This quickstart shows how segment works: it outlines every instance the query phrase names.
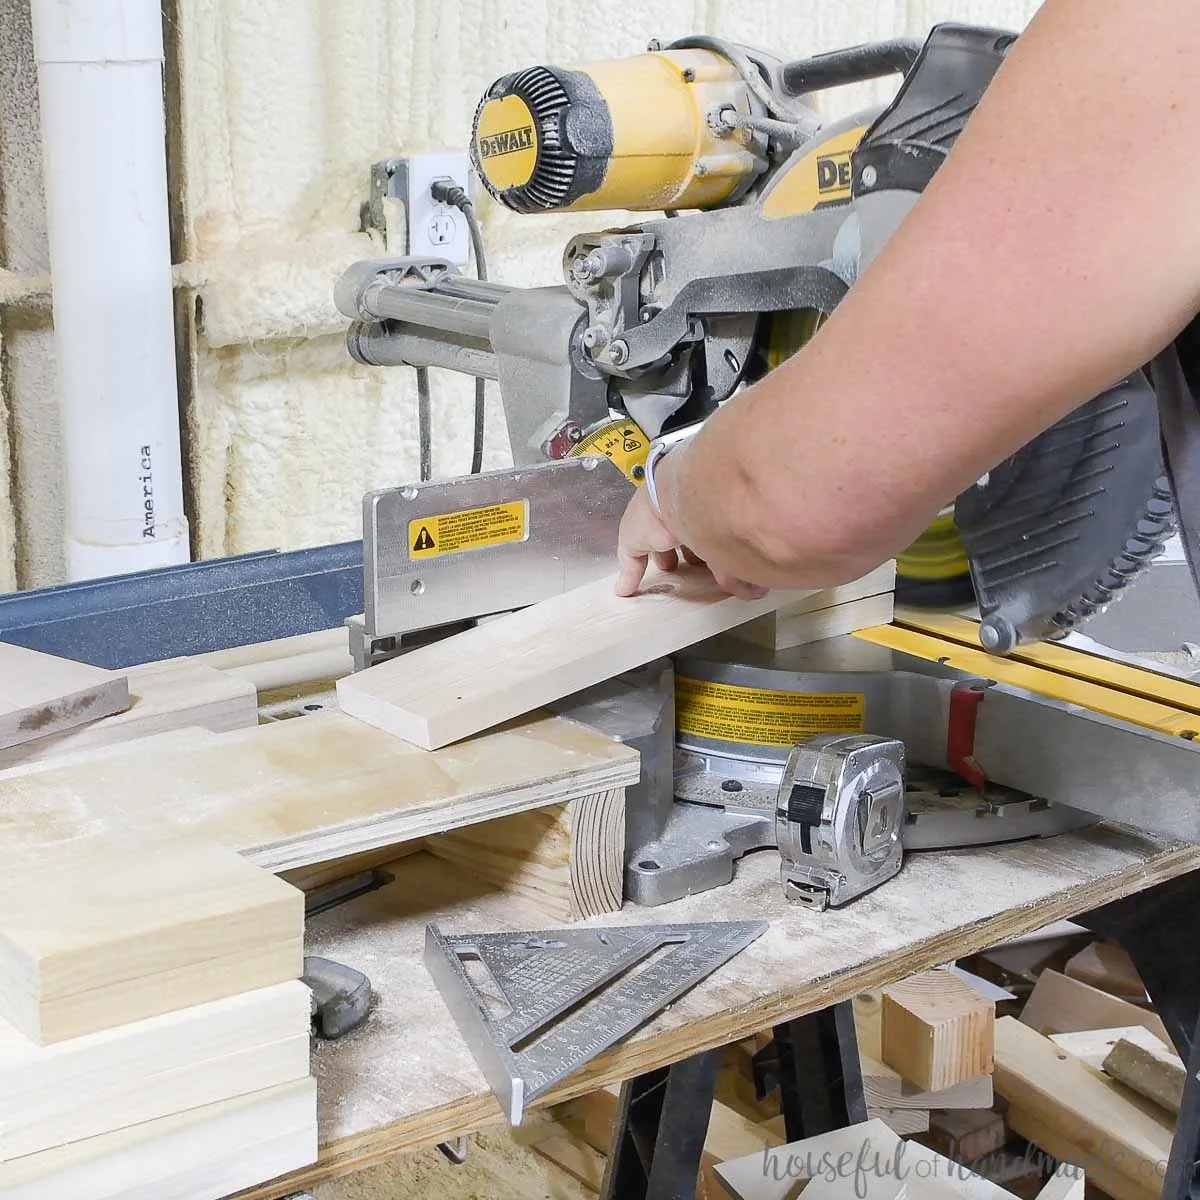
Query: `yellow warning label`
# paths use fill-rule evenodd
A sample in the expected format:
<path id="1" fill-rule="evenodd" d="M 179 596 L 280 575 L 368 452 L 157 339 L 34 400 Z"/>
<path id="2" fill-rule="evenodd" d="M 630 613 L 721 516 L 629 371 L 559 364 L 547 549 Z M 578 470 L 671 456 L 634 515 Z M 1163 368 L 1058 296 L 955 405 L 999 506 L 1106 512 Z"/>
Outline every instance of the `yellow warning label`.
<path id="1" fill-rule="evenodd" d="M 408 541 L 411 559 L 421 559 L 524 540 L 527 534 L 527 503 L 522 500 L 413 519 L 408 523 Z"/>
<path id="2" fill-rule="evenodd" d="M 680 676 L 676 679 L 676 731 L 691 736 L 743 742 L 764 746 L 789 746 L 822 733 L 841 732 L 863 732 L 865 727 L 865 696 L 860 693 L 796 693 L 731 685 Z"/>
<path id="3" fill-rule="evenodd" d="M 648 455 L 650 440 L 640 427 L 634 421 L 622 420 L 608 423 L 588 434 L 572 449 L 571 456 L 600 455 L 607 456 L 630 481 L 639 486 L 644 482 L 644 464 Z"/>

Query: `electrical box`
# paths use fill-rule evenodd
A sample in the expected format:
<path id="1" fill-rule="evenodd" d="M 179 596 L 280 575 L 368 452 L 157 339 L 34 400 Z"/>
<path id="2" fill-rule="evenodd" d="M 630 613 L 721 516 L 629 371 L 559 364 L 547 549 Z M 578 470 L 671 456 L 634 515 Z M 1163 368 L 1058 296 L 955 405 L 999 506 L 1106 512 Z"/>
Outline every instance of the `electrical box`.
<path id="1" fill-rule="evenodd" d="M 405 204 L 407 223 L 407 254 L 416 257 L 442 257 L 460 266 L 468 265 L 470 254 L 470 235 L 465 215 L 454 206 L 434 201 L 430 190 L 435 180 L 448 179 L 461 186 L 474 201 L 475 196 L 474 181 L 467 153 L 450 151 L 409 155 L 390 160 L 390 193 Z"/>

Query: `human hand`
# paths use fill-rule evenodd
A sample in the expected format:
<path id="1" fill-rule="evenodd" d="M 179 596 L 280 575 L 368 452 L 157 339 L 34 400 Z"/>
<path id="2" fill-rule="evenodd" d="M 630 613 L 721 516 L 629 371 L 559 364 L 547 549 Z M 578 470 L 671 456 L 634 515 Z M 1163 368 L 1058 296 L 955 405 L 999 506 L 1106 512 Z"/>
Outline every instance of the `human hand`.
<path id="1" fill-rule="evenodd" d="M 628 597 L 636 594 L 651 560 L 661 570 L 669 572 L 677 569 L 680 558 L 695 565 L 707 565 L 687 547 L 682 545 L 655 511 L 644 489 L 638 489 L 628 505 L 621 522 L 617 550 L 619 572 L 615 591 L 618 596 Z M 746 599 L 756 599 L 766 594 L 767 589 L 716 571 L 711 571 L 719 587 L 731 594 Z"/>

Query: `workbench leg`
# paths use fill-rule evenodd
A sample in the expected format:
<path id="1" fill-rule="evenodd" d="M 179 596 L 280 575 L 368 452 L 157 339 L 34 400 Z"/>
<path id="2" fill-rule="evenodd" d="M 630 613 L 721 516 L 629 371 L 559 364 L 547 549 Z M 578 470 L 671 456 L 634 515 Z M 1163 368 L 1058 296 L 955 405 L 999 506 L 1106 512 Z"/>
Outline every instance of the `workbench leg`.
<path id="1" fill-rule="evenodd" d="M 763 1095 L 778 1087 L 788 1143 L 836 1130 L 868 1119 L 851 1001 L 846 1001 L 776 1026 L 771 1044 L 755 1056 L 756 1081 Z"/>
<path id="2" fill-rule="evenodd" d="M 1200 924 L 1200 873 L 1193 872 L 1113 903 L 1078 918 L 1079 922 L 1099 935 L 1117 941 L 1131 957 L 1155 1007 L 1188 1070 L 1181 1107 L 1161 1195 L 1163 1200 L 1200 1200 L 1200 973 L 1196 970 L 1194 952 L 1195 931 Z"/>
<path id="3" fill-rule="evenodd" d="M 693 1200 L 712 1108 L 720 1056 L 719 1049 L 702 1053 L 667 1068 L 655 1070 L 623 1083 L 612 1144 L 601 1194 L 602 1200 Z"/>

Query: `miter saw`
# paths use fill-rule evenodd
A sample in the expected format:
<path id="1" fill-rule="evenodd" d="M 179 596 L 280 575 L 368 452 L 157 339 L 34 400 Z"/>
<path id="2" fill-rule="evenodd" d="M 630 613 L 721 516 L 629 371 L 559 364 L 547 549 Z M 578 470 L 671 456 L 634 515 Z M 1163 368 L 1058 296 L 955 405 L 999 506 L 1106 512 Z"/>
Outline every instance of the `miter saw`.
<path id="1" fill-rule="evenodd" d="M 337 286 L 352 355 L 365 364 L 447 368 L 499 382 L 514 469 L 384 489 L 365 498 L 365 618 L 351 635 L 360 667 L 491 614 L 518 608 L 611 571 L 618 520 L 641 477 L 650 441 L 697 423 L 804 344 L 896 229 L 942 162 L 1015 38 L 1010 33 L 942 24 L 922 44 L 895 39 L 790 62 L 712 37 L 687 37 L 630 59 L 571 68 L 533 66 L 496 80 L 477 108 L 471 149 L 477 174 L 496 201 L 517 212 L 652 211 L 645 222 L 578 235 L 566 245 L 561 286 L 523 289 L 469 278 L 444 259 L 389 258 L 355 264 Z M 932 838 L 939 844 L 1051 831 L 1119 808 L 1113 775 L 1080 785 L 1065 756 L 1097 737 L 1104 719 L 1022 693 L 1016 706 L 999 690 L 934 665 L 842 645 L 762 655 L 737 642 L 703 646 L 577 700 L 571 710 L 642 749 L 645 777 L 629 807 L 628 894 L 649 903 L 728 880 L 737 854 L 778 843 L 792 897 L 819 905 L 849 900 L 896 870 L 901 839 L 917 844 L 947 814 L 935 803 L 913 822 L 913 793 L 973 789 L 967 822 Z M 901 564 L 909 597 L 942 599 L 968 571 L 982 614 L 981 641 L 993 653 L 1068 631 L 1115 598 L 1158 552 L 1173 528 L 1154 393 L 1141 371 L 1079 409 L 967 490 Z M 810 100 L 816 91 L 891 74 L 904 76 L 892 103 L 826 124 Z M 1139 733 L 1161 779 L 1189 781 L 1200 764 L 1191 745 Z M 1013 760 L 997 737 L 1025 735 L 1041 745 L 1052 728 L 1060 745 Z M 1179 814 L 1143 822 L 1196 834 L 1200 821 Z M 905 755 L 947 775 L 914 783 Z"/>

